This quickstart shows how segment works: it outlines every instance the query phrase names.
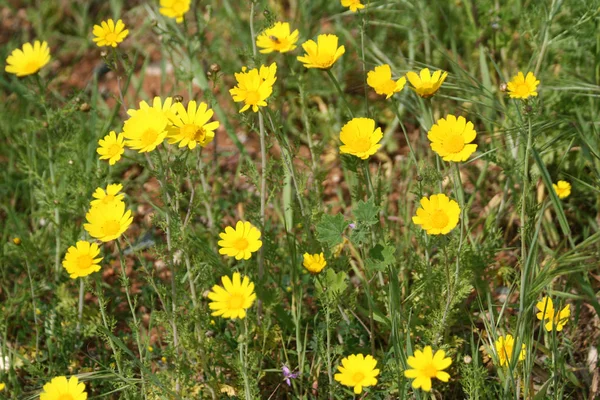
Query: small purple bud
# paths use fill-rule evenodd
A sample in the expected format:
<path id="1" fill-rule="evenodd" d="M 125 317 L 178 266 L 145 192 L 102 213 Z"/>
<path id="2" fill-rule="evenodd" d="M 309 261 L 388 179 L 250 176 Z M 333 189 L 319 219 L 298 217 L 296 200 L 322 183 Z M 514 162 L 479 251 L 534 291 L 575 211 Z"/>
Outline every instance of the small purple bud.
<path id="1" fill-rule="evenodd" d="M 350 223 L 349 226 L 349 228 L 354 229 L 356 228 L 356 224 L 354 223 Z"/>

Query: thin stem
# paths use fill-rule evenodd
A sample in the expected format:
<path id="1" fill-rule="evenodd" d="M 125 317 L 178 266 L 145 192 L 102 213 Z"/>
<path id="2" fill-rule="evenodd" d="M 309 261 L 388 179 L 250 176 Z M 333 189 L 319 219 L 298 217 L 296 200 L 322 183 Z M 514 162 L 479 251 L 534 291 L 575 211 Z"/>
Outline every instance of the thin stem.
<path id="1" fill-rule="evenodd" d="M 84 289 L 84 283 L 83 278 L 79 278 L 80 284 L 79 290 L 78 307 L 78 316 L 77 331 L 80 332 L 80 330 L 82 323 L 83 311 Z"/>
<path id="2" fill-rule="evenodd" d="M 417 174 L 419 174 L 419 169 L 417 159 L 411 143 L 408 136 L 406 129 L 402 121 L 399 110 L 399 105 L 396 99 L 392 96 L 393 109 L 400 125 L 404 135 L 409 151 L 411 158 L 417 170 Z"/>
<path id="3" fill-rule="evenodd" d="M 109 326 L 105 308 L 106 306 L 102 290 L 102 284 L 99 275 L 96 280 L 96 295 L 98 299 L 99 307 L 101 314 L 104 328 L 109 332 L 112 332 Z M 116 366 L 120 376 L 123 376 L 122 369 L 120 362 L 120 357 L 117 352 L 116 348 L 111 338 L 108 337 L 109 344 L 112 350 L 115 361 Z"/>
<path id="4" fill-rule="evenodd" d="M 243 340 L 238 344 L 239 350 L 240 363 L 241 363 L 243 370 L 244 389 L 245 395 L 245 400 L 252 400 L 252 396 L 248 377 L 249 373 L 248 371 L 247 356 L 247 347 L 249 338 L 248 337 L 248 332 L 247 319 L 244 319 L 244 331 Z"/>
<path id="5" fill-rule="evenodd" d="M 37 309 L 36 304 L 34 287 L 29 261 L 25 259 L 26 268 L 29 281 L 31 297 L 33 312 L 34 321 L 36 334 L 36 354 L 39 354 L 39 331 L 37 315 L 36 311 Z"/>
<path id="6" fill-rule="evenodd" d="M 331 69 L 327 69 L 326 71 L 328 75 L 333 83 L 340 96 L 340 97 L 344 103 L 351 118 L 355 117 L 354 116 L 350 106 L 346 99 L 344 95 L 344 93 L 340 86 L 338 81 L 335 77 L 331 71 Z"/>
<path id="7" fill-rule="evenodd" d="M 327 365 L 327 369 L 329 384 L 329 399 L 332 400 L 334 399 L 333 393 L 333 389 L 334 385 L 333 380 L 332 364 L 331 355 L 331 345 L 330 322 L 330 306 L 328 303 L 325 308 L 326 308 L 326 349 Z"/>
<path id="8" fill-rule="evenodd" d="M 528 117 L 528 132 L 527 141 L 524 154 L 523 165 L 522 184 L 523 188 L 522 191 L 520 220 L 521 228 L 521 275 L 520 302 L 519 311 L 523 312 L 525 305 L 525 293 L 527 277 L 525 269 L 525 265 L 527 258 L 527 246 L 526 223 L 526 213 L 528 192 L 529 176 L 528 172 L 529 166 L 529 154 L 532 144 L 532 132 L 531 117 Z"/>

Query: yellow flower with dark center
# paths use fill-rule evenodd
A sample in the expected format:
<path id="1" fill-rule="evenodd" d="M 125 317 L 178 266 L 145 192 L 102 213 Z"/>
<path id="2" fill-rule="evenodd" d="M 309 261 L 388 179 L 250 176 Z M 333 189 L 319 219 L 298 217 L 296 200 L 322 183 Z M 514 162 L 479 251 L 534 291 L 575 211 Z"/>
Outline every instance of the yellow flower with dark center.
<path id="1" fill-rule="evenodd" d="M 68 249 L 62 264 L 72 279 L 86 276 L 101 269 L 99 262 L 102 261 L 102 257 L 96 258 L 99 254 L 100 250 L 97 244 L 86 241 L 77 241 L 76 246 L 72 246 Z"/>
<path id="2" fill-rule="evenodd" d="M 375 90 L 378 95 L 386 95 L 386 99 L 389 99 L 393 94 L 401 91 L 404 87 L 406 83 L 406 79 L 404 76 L 396 81 L 392 79 L 391 67 L 387 64 L 375 67 L 374 70 L 368 72 L 367 77 L 367 84 Z"/>
<path id="3" fill-rule="evenodd" d="M 129 30 L 125 29 L 125 25 L 121 19 L 117 20 L 116 24 L 111 18 L 106 21 L 102 21 L 100 25 L 94 25 L 93 30 L 94 37 L 93 40 L 99 47 L 108 46 L 116 47 L 129 35 Z"/>
<path id="4" fill-rule="evenodd" d="M 190 7 L 191 0 L 160 0 L 160 7 L 159 12 L 163 15 L 170 18 L 175 18 L 177 23 L 183 22 L 183 15 L 189 11 Z"/>
<path id="5" fill-rule="evenodd" d="M 93 206 L 86 215 L 86 219 L 88 223 L 84 224 L 84 229 L 93 237 L 103 242 L 107 242 L 118 238 L 126 231 L 133 221 L 130 210 L 125 211 L 125 203 L 121 201 L 114 201 L 110 203 Z"/>
<path id="6" fill-rule="evenodd" d="M 428 197 L 423 197 L 420 202 L 421 207 L 416 210 L 416 215 L 412 217 L 413 223 L 419 225 L 430 235 L 446 234 L 456 227 L 458 223 L 460 214 L 460 208 L 457 202 L 448 198 L 445 194 L 435 194 Z"/>
<path id="7" fill-rule="evenodd" d="M 340 140 L 343 144 L 340 148 L 340 153 L 345 154 L 351 154 L 364 160 L 376 153 L 381 146 L 378 142 L 384 137 L 380 128 L 375 128 L 375 120 L 367 118 L 354 118 L 343 126 L 340 135 Z"/>
<path id="8" fill-rule="evenodd" d="M 430 142 L 431 149 L 446 161 L 457 162 L 466 161 L 469 157 L 477 148 L 477 144 L 469 144 L 476 138 L 476 134 L 473 124 L 469 122 L 463 117 L 457 117 L 453 115 L 447 115 L 446 119 L 442 118 L 437 121 L 431 128 L 427 135 Z"/>
<path id="9" fill-rule="evenodd" d="M 437 71 L 431 75 L 429 68 L 425 68 L 420 71 L 419 75 L 412 71 L 408 72 L 406 76 L 413 87 L 414 91 L 420 96 L 424 98 L 432 97 L 439 89 L 445 80 L 448 74 L 447 72 Z"/>
<path id="10" fill-rule="evenodd" d="M 377 361 L 371 355 L 363 356 L 363 354 L 353 354 L 341 360 L 341 365 L 337 367 L 339 373 L 335 374 L 334 379 L 344 386 L 353 387 L 354 393 L 358 394 L 362 393 L 364 387 L 373 386 L 377 384 L 377 377 L 380 371 L 374 367 L 376 367 Z"/>
<path id="11" fill-rule="evenodd" d="M 299 33 L 297 29 L 290 33 L 290 24 L 286 22 L 276 22 L 275 25 L 263 31 L 256 39 L 256 45 L 261 48 L 260 52 L 266 54 L 275 51 L 283 53 L 291 51 L 295 49 Z"/>
<path id="12" fill-rule="evenodd" d="M 245 102 L 244 106 L 239 112 L 243 112 L 252 107 L 253 112 L 258 112 L 259 107 L 267 106 L 266 99 L 272 94 L 273 88 L 276 78 L 277 65 L 273 62 L 269 67 L 262 65 L 259 70 L 255 68 L 247 72 L 245 66 L 240 73 L 235 73 L 235 77 L 238 85 L 229 91 L 235 102 Z"/>
<path id="13" fill-rule="evenodd" d="M 540 82 L 535 76 L 532 72 L 528 72 L 526 76 L 520 71 L 517 75 L 512 78 L 510 82 L 508 82 L 507 87 L 509 94 L 511 98 L 523 99 L 527 99 L 530 97 L 536 97 L 538 94 L 536 90 Z"/>
<path id="14" fill-rule="evenodd" d="M 208 298 L 213 301 L 209 304 L 209 308 L 213 311 L 211 316 L 220 316 L 224 318 L 234 319 L 238 318 L 243 319 L 246 315 L 246 310 L 252 306 L 256 298 L 254 291 L 254 285 L 247 276 L 241 279 L 240 273 L 235 272 L 231 280 L 228 276 L 223 276 L 221 280 L 223 287 L 218 285 L 214 285 L 211 292 L 208 294 Z"/>
<path id="15" fill-rule="evenodd" d="M 500 336 L 495 343 L 495 347 L 500 366 L 508 365 L 512 358 L 515 343 L 512 335 L 508 334 L 507 333 L 506 337 Z M 522 344 L 521 352 L 518 357 L 518 361 L 521 361 L 525 359 L 525 355 L 526 349 L 525 344 Z"/>
<path id="16" fill-rule="evenodd" d="M 36 73 L 49 62 L 50 58 L 49 48 L 47 42 L 34 41 L 33 47 L 31 43 L 25 43 L 22 48 L 13 50 L 6 60 L 6 64 L 5 71 L 16 75 L 19 77 L 30 75 Z"/>
<path id="17" fill-rule="evenodd" d="M 123 189 L 122 184 L 109 184 L 105 190 L 101 188 L 96 189 L 92 196 L 95 200 L 90 201 L 91 206 L 108 205 L 115 202 L 123 202 L 124 194 L 119 192 Z"/>
<path id="18" fill-rule="evenodd" d="M 404 371 L 405 378 L 414 379 L 411 386 L 415 389 L 420 388 L 427 392 L 431 391 L 433 377 L 447 383 L 451 375 L 443 371 L 451 365 L 452 361 L 445 353 L 443 350 L 437 350 L 434 355 L 431 346 L 427 346 L 422 350 L 416 350 L 413 356 L 408 356 L 407 363 L 411 368 Z"/>
<path id="19" fill-rule="evenodd" d="M 570 310 L 570 304 L 568 304 L 561 310 L 555 310 L 553 302 L 551 298 L 544 296 L 541 301 L 536 304 L 536 306 L 539 311 L 536 315 L 540 321 L 546 321 L 545 328 L 550 333 L 554 328 L 557 331 L 561 331 L 568 321 L 571 313 Z"/>
<path id="20" fill-rule="evenodd" d="M 559 180 L 557 183 L 552 185 L 554 190 L 559 198 L 563 199 L 569 196 L 571 192 L 571 185 L 568 181 Z"/>
<path id="21" fill-rule="evenodd" d="M 122 158 L 120 157 L 124 152 L 125 145 L 124 144 L 124 137 L 122 133 L 116 134 L 113 130 L 107 135 L 98 141 L 99 147 L 97 148 L 97 152 L 100 156 L 100 160 L 108 160 L 109 164 L 113 165 Z"/>
<path id="22" fill-rule="evenodd" d="M 319 254 L 313 254 L 305 253 L 303 256 L 303 265 L 309 272 L 313 274 L 317 274 L 321 272 L 327 264 L 322 252 Z"/>
<path id="23" fill-rule="evenodd" d="M 362 4 L 360 0 L 341 0 L 341 5 L 345 7 L 349 7 L 350 11 L 355 12 L 359 9 L 363 9 L 366 6 Z"/>
<path id="24" fill-rule="evenodd" d="M 298 56 L 297 59 L 304 64 L 305 68 L 310 68 L 329 69 L 345 52 L 345 48 L 343 45 L 338 48 L 338 36 L 331 34 L 323 34 L 318 36 L 316 44 L 313 40 L 306 41 L 302 46 L 306 54 L 302 56 Z"/>
<path id="25" fill-rule="evenodd" d="M 123 129 L 123 135 L 126 140 L 125 145 L 141 153 L 153 151 L 156 147 L 162 143 L 168 133 L 167 129 L 171 123 L 164 112 L 153 108 L 141 108 L 134 113 L 125 123 Z"/>
<path id="26" fill-rule="evenodd" d="M 217 243 L 220 246 L 219 253 L 230 257 L 234 257 L 238 260 L 242 259 L 246 260 L 250 258 L 253 252 L 258 251 L 262 245 L 262 241 L 260 240 L 261 232 L 249 222 L 245 221 L 237 221 L 235 229 L 231 227 L 226 227 L 224 232 L 219 233 L 221 240 Z"/>
<path id="27" fill-rule="evenodd" d="M 219 122 L 215 121 L 208 123 L 214 113 L 212 109 L 208 109 L 207 103 L 202 102 L 197 106 L 196 101 L 189 101 L 187 109 L 180 103 L 175 103 L 176 116 L 173 120 L 174 125 L 169 128 L 168 141 L 170 144 L 179 143 L 179 147 L 183 147 L 188 146 L 189 149 L 193 149 L 198 145 L 204 147 L 214 139 L 215 131 L 219 126 Z"/>
<path id="28" fill-rule="evenodd" d="M 87 394 L 85 391 L 85 385 L 79 382 L 78 378 L 76 376 L 72 376 L 69 380 L 64 376 L 60 376 L 52 379 L 49 383 L 45 384 L 39 398 L 41 400 L 87 400 Z"/>

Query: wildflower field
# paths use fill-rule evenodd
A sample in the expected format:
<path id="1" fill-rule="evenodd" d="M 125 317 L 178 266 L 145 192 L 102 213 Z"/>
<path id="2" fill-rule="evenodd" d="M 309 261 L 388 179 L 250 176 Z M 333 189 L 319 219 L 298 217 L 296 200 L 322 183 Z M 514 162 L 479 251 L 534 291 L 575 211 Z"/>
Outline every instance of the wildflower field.
<path id="1" fill-rule="evenodd" d="M 0 399 L 82 400 L 89 399 L 593 399 L 600 398 L 600 11 L 600 0 L 120 0 L 98 1 L 5 0 L 0 2 L 0 225 Z"/>

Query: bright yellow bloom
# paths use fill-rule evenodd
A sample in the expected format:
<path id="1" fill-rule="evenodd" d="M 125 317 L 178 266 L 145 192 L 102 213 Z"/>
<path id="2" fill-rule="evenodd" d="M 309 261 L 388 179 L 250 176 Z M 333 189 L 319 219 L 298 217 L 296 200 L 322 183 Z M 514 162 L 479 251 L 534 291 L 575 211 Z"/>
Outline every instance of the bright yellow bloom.
<path id="1" fill-rule="evenodd" d="M 125 26 L 122 20 L 120 19 L 115 23 L 111 18 L 106 21 L 102 21 L 100 25 L 94 25 L 93 30 L 94 37 L 93 40 L 99 47 L 108 46 L 116 47 L 129 35 L 129 30 L 125 29 Z"/>
<path id="2" fill-rule="evenodd" d="M 386 95 L 386 99 L 389 99 L 393 94 L 401 91 L 404 87 L 406 83 L 406 79 L 404 76 L 396 81 L 392 79 L 391 67 L 387 64 L 378 66 L 373 70 L 368 72 L 367 77 L 367 84 L 375 90 L 378 95 Z"/>
<path id="3" fill-rule="evenodd" d="M 312 255 L 308 253 L 304 253 L 303 258 L 303 265 L 309 272 L 313 274 L 317 274 L 321 272 L 327 264 L 322 252 L 319 254 L 314 254 Z"/>
<path id="4" fill-rule="evenodd" d="M 96 243 L 85 241 L 78 241 L 75 246 L 69 247 L 62 264 L 72 279 L 86 276 L 101 269 L 99 262 L 102 261 L 102 257 L 96 258 L 99 254 L 100 250 Z"/>
<path id="5" fill-rule="evenodd" d="M 323 34 L 318 36 L 316 44 L 313 40 L 306 41 L 302 46 L 306 54 L 302 56 L 298 56 L 297 59 L 304 64 L 305 68 L 310 68 L 329 69 L 345 52 L 345 48 L 343 45 L 338 48 L 338 36 L 331 34 Z"/>
<path id="6" fill-rule="evenodd" d="M 416 350 L 413 356 L 408 356 L 407 363 L 411 368 L 404 371 L 405 378 L 414 379 L 411 386 L 415 389 L 421 388 L 428 393 L 432 386 L 432 378 L 438 379 L 444 382 L 448 382 L 450 375 L 442 370 L 449 367 L 452 362 L 451 358 L 447 357 L 443 350 L 437 350 L 434 356 L 431 346 L 427 346 L 422 350 Z"/>
<path id="7" fill-rule="evenodd" d="M 167 129 L 171 124 L 165 113 L 154 108 L 141 108 L 134 113 L 125 123 L 123 129 L 123 135 L 126 140 L 125 145 L 140 152 L 140 153 L 153 151 L 156 147 L 162 143 L 168 133 Z"/>
<path id="8" fill-rule="evenodd" d="M 235 102 L 245 102 L 244 106 L 239 112 L 243 112 L 252 107 L 252 111 L 258 112 L 259 107 L 267 106 L 266 100 L 272 93 L 274 84 L 276 80 L 276 75 L 277 67 L 276 63 L 272 63 L 269 67 L 262 65 L 259 70 L 255 68 L 247 72 L 244 66 L 241 73 L 235 73 L 235 77 L 238 85 L 229 91 Z"/>
<path id="9" fill-rule="evenodd" d="M 159 97 L 157 96 L 153 98 L 152 105 L 149 105 L 145 100 L 140 101 L 139 106 L 140 110 L 154 109 L 163 113 L 168 118 L 170 123 L 172 123 L 172 120 L 175 119 L 176 113 L 176 104 L 171 97 L 167 97 L 164 101 Z M 132 118 L 138 110 L 134 109 L 128 109 L 127 114 Z"/>
<path id="10" fill-rule="evenodd" d="M 416 93 L 423 98 L 428 98 L 433 96 L 438 90 L 446 78 L 448 74 L 447 72 L 437 71 L 431 75 L 429 68 L 425 68 L 420 71 L 419 75 L 412 71 L 408 72 L 406 76 Z"/>
<path id="11" fill-rule="evenodd" d="M 381 128 L 375 128 L 375 120 L 367 118 L 354 118 L 343 126 L 339 136 L 342 143 L 340 147 L 340 153 L 345 154 L 351 154 L 364 160 L 376 153 L 381 146 L 379 143 L 383 136 Z"/>
<path id="12" fill-rule="evenodd" d="M 497 354 L 499 360 L 500 366 L 508 365 L 512 357 L 514 345 L 514 339 L 512 335 L 508 334 L 507 333 L 506 337 L 500 336 L 495 343 L 496 354 Z M 522 344 L 522 348 L 518 360 L 521 361 L 525 359 L 525 353 L 526 349 L 525 344 Z"/>
<path id="13" fill-rule="evenodd" d="M 546 296 L 535 305 L 539 311 L 536 315 L 539 320 L 542 321 L 546 320 L 545 329 L 550 333 L 554 328 L 558 331 L 562 331 L 563 328 L 569 320 L 570 314 L 570 304 L 568 304 L 560 311 L 554 309 L 554 305 L 552 299 Z"/>
<path id="14" fill-rule="evenodd" d="M 50 61 L 50 54 L 48 45 L 46 41 L 35 41 L 33 46 L 29 43 L 25 43 L 21 49 L 16 49 L 7 57 L 5 71 L 16 75 L 20 77 L 36 73 Z"/>
<path id="15" fill-rule="evenodd" d="M 412 222 L 420 226 L 430 235 L 446 234 L 456 227 L 458 223 L 460 214 L 460 208 L 457 202 L 448 198 L 445 194 L 435 194 L 428 197 L 423 197 L 420 202 L 421 206 L 416 212 L 416 215 L 412 217 Z"/>
<path id="16" fill-rule="evenodd" d="M 108 135 L 98 141 L 99 147 L 97 148 L 97 152 L 100 156 L 100 160 L 108 160 L 109 164 L 113 165 L 121 159 L 121 155 L 124 153 L 124 137 L 122 133 L 116 134 L 115 131 L 111 131 Z"/>
<path id="17" fill-rule="evenodd" d="M 108 204 L 93 206 L 86 215 L 86 219 L 88 223 L 84 224 L 84 229 L 93 237 L 103 242 L 107 242 L 118 238 L 124 233 L 133 221 L 130 210 L 125 211 L 125 203 L 121 201 L 114 201 Z"/>
<path id="18" fill-rule="evenodd" d="M 235 229 L 231 227 L 226 227 L 224 232 L 219 233 L 221 240 L 217 243 L 220 246 L 219 253 L 230 257 L 234 257 L 238 260 L 242 259 L 246 260 L 250 258 L 252 253 L 258 251 L 262 245 L 262 241 L 260 240 L 261 232 L 249 222 L 237 221 Z"/>
<path id="19" fill-rule="evenodd" d="M 190 7 L 191 0 L 160 0 L 160 7 L 159 12 L 166 17 L 175 18 L 177 23 L 182 23 L 184 14 L 189 11 Z"/>
<path id="20" fill-rule="evenodd" d="M 6 386 L 5 383 L 0 383 L 0 391 L 3 391 L 4 390 Z"/>
<path id="21" fill-rule="evenodd" d="M 446 161 L 457 162 L 466 161 L 469 157 L 477 148 L 477 144 L 469 144 L 476 138 L 476 134 L 473 124 L 461 116 L 447 115 L 446 119 L 442 118 L 437 121 L 431 128 L 427 135 L 430 142 L 430 148 Z"/>
<path id="22" fill-rule="evenodd" d="M 260 53 L 270 53 L 274 51 L 284 53 L 295 49 L 299 34 L 298 29 L 291 32 L 289 23 L 285 22 L 276 22 L 274 26 L 263 31 L 256 39 L 256 45 L 261 48 Z"/>
<path id="23" fill-rule="evenodd" d="M 124 194 L 119 192 L 123 189 L 122 184 L 109 184 L 105 190 L 101 188 L 97 188 L 93 194 L 94 200 L 91 201 L 91 206 L 109 205 L 114 202 L 123 202 Z"/>
<path id="24" fill-rule="evenodd" d="M 362 393 L 363 388 L 376 385 L 377 381 L 376 377 L 378 376 L 380 371 L 374 367 L 376 367 L 377 361 L 370 355 L 364 356 L 361 354 L 353 354 L 341 360 L 341 365 L 337 367 L 339 373 L 335 374 L 334 379 L 345 386 L 353 387 L 355 395 Z"/>
<path id="25" fill-rule="evenodd" d="M 345 7 L 349 7 L 350 11 L 355 12 L 359 9 L 361 9 L 365 8 L 365 5 L 361 4 L 360 0 L 341 0 L 341 5 Z"/>
<path id="26" fill-rule="evenodd" d="M 77 376 L 72 376 L 69 380 L 64 376 L 54 378 L 48 383 L 43 386 L 43 391 L 40 395 L 40 400 L 87 400 L 87 394 L 85 391 L 85 385 L 79 382 Z"/>
<path id="27" fill-rule="evenodd" d="M 214 285 L 211 292 L 208 294 L 208 298 L 213 301 L 209 304 L 209 308 L 213 311 L 211 316 L 220 316 L 224 318 L 234 319 L 238 318 L 243 319 L 246 315 L 246 310 L 252 306 L 256 298 L 254 291 L 254 285 L 246 275 L 241 281 L 240 273 L 235 272 L 232 279 L 225 275 L 221 279 L 223 286 Z"/>
<path id="28" fill-rule="evenodd" d="M 528 72 L 526 78 L 523 73 L 519 71 L 518 75 L 514 76 L 511 80 L 507 85 L 510 98 L 527 99 L 530 97 L 536 97 L 538 94 L 536 90 L 540 82 L 536 78 L 532 72 Z"/>
<path id="29" fill-rule="evenodd" d="M 571 185 L 569 182 L 560 180 L 557 183 L 552 185 L 554 190 L 559 198 L 561 199 L 565 198 L 569 196 L 571 192 Z"/>
<path id="30" fill-rule="evenodd" d="M 187 146 L 189 149 L 193 149 L 198 145 L 204 147 L 214 139 L 215 131 L 220 125 L 218 121 L 208 122 L 214 114 L 213 110 L 208 108 L 207 104 L 202 102 L 197 106 L 197 102 L 192 100 L 188 104 L 187 111 L 181 103 L 175 103 L 175 109 L 177 114 L 173 121 L 174 125 L 169 128 L 168 139 L 169 144 L 179 143 L 178 147 L 183 147 Z"/>

